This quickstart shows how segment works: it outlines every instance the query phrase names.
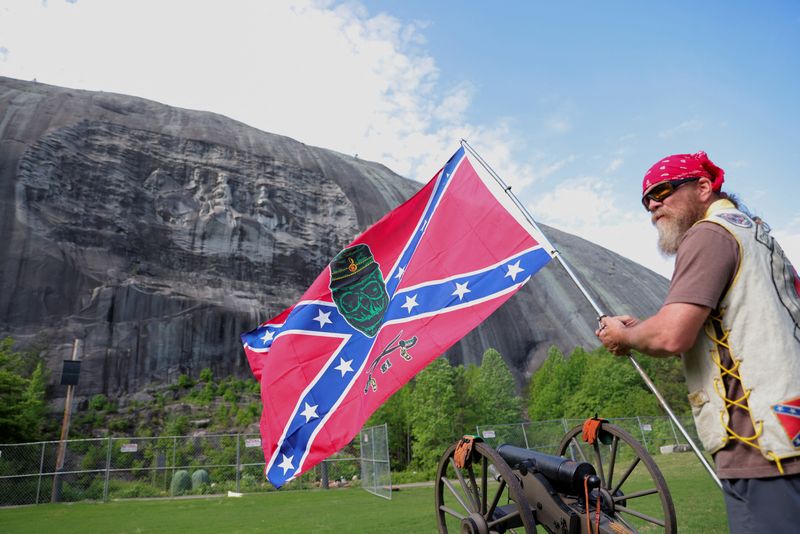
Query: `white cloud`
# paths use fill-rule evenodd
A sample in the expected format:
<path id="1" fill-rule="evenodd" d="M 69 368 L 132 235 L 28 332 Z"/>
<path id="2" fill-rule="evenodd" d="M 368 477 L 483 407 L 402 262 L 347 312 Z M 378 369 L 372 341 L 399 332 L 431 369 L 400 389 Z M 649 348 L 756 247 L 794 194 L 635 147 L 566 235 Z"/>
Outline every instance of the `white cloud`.
<path id="1" fill-rule="evenodd" d="M 607 175 L 612 173 L 619 169 L 623 165 L 624 161 L 622 158 L 615 158 L 609 163 L 604 172 Z"/>
<path id="2" fill-rule="evenodd" d="M 559 135 L 565 134 L 572 130 L 572 123 L 566 116 L 560 115 L 551 115 L 545 119 L 544 123 L 546 130 L 552 134 Z"/>
<path id="3" fill-rule="evenodd" d="M 601 178 L 587 176 L 562 182 L 549 192 L 540 195 L 527 205 L 536 220 L 581 237 L 616 252 L 629 259 L 647 267 L 670 279 L 673 269 L 673 258 L 665 258 L 657 249 L 657 234 L 645 210 L 631 212 L 618 208 L 623 202 L 613 193 L 613 184 Z M 800 231 L 775 229 L 772 233 L 796 269 L 800 270 Z M 800 216 L 796 216 L 785 226 L 791 229 L 800 228 Z"/>
<path id="4" fill-rule="evenodd" d="M 749 161 L 741 159 L 733 160 L 726 162 L 726 169 L 741 169 L 745 168 L 749 166 Z"/>
<path id="5" fill-rule="evenodd" d="M 663 258 L 656 248 L 657 234 L 644 210 L 634 213 L 618 209 L 619 201 L 611 192 L 612 188 L 608 182 L 596 177 L 584 177 L 562 183 L 530 204 L 529 208 L 537 220 L 586 239 L 620 254 L 669 278 L 672 274 L 673 260 Z"/>
<path id="6" fill-rule="evenodd" d="M 384 14 L 370 16 L 361 5 L 312 2 L 242 1 L 227 3 L 224 9 L 207 2 L 141 0 L 137 2 L 84 0 L 74 5 L 61 2 L 40 3 L 10 0 L 0 7 L 0 49 L 4 50 L 0 74 L 71 87 L 131 94 L 182 107 L 214 111 L 267 131 L 294 137 L 300 141 L 379 161 L 402 174 L 425 182 L 455 150 L 459 139 L 466 138 L 516 191 L 561 169 L 573 156 L 558 159 L 541 153 L 519 158 L 514 155 L 530 151 L 518 141 L 506 120 L 487 125 L 473 125 L 465 119 L 476 88 L 466 81 L 442 83 L 434 59 L 422 51 L 424 22 L 405 23 Z M 550 128 L 560 133 L 570 128 L 567 119 L 554 115 L 548 119 Z"/>
<path id="7" fill-rule="evenodd" d="M 468 109 L 472 100 L 474 89 L 471 84 L 465 83 L 461 83 L 446 93 L 439 104 L 433 111 L 434 118 L 442 122 L 455 121 L 463 121 L 463 115 Z"/>
<path id="8" fill-rule="evenodd" d="M 404 22 L 385 14 L 371 15 L 358 3 L 334 4 L 329 2 L 240 0 L 223 4 L 182 0 L 164 2 L 153 0 L 122 1 L 82 0 L 76 4 L 9 0 L 0 7 L 0 51 L 0 75 L 78 88 L 136 95 L 177 106 L 216 112 L 269 132 L 290 136 L 304 142 L 383 163 L 399 173 L 424 182 L 456 151 L 460 137 L 465 137 L 479 148 L 490 147 L 486 156 L 519 184 L 529 183 L 542 172 L 525 163 L 514 163 L 515 137 L 501 120 L 489 125 L 472 125 L 464 118 L 476 90 L 467 81 L 442 82 L 434 59 L 423 50 L 425 22 Z"/>
<path id="9" fill-rule="evenodd" d="M 701 130 L 704 124 L 700 119 L 692 119 L 691 120 L 685 121 L 671 128 L 659 132 L 658 136 L 663 139 L 675 137 L 676 136 L 688 132 Z"/>
<path id="10" fill-rule="evenodd" d="M 358 3 L 333 4 L 329 2 L 240 0 L 220 5 L 212 2 L 137 0 L 82 0 L 76 4 L 54 1 L 45 5 L 25 0 L 8 0 L 0 5 L 0 47 L 8 50 L 0 69 L 2 75 L 77 88 L 132 94 L 176 106 L 217 112 L 269 132 L 290 136 L 303 142 L 382 163 L 406 177 L 426 182 L 458 147 L 458 140 L 465 137 L 516 191 L 559 170 L 574 157 L 532 152 L 511 127 L 511 121 L 499 119 L 489 124 L 474 124 L 466 119 L 476 88 L 467 80 L 441 80 L 436 62 L 424 49 L 426 22 L 405 22 L 384 14 L 371 15 Z M 552 136 L 572 129 L 565 113 L 557 113 L 544 120 Z"/>
<path id="11" fill-rule="evenodd" d="M 465 119 L 477 89 L 467 80 L 441 80 L 436 62 L 424 48 L 426 22 L 405 22 L 384 14 L 372 15 L 358 3 L 238 0 L 224 4 L 183 0 L 160 1 L 154 0 L 82 0 L 75 4 L 52 1 L 44 5 L 26 0 L 6 0 L 0 10 L 0 74 L 71 87 L 133 94 L 172 105 L 220 113 L 266 131 L 290 136 L 300 141 L 383 163 L 402 175 L 425 182 L 439 169 L 464 137 L 518 194 L 528 185 L 555 176 L 577 158 L 571 154 L 558 156 L 532 151 L 511 127 L 512 121 L 499 119 L 490 124 L 474 124 Z M 608 247 L 652 268 L 667 263 L 656 254 L 654 233 L 643 213 L 636 217 L 619 212 L 596 178 L 594 188 L 575 183 L 564 184 L 537 202 L 533 213 L 542 220 Z M 541 120 L 548 135 L 559 136 L 571 131 L 571 104 L 553 96 L 556 111 Z M 617 171 L 624 161 L 618 154 L 606 167 L 607 174 Z M 691 127 L 695 120 L 679 127 Z"/>

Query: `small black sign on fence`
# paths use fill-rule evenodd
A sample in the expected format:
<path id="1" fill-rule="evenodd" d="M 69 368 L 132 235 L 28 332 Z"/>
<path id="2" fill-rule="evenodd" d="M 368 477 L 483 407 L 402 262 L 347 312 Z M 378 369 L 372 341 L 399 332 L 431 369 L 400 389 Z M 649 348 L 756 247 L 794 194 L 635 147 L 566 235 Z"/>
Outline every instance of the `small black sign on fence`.
<path id="1" fill-rule="evenodd" d="M 77 360 L 64 360 L 63 365 L 60 385 L 77 385 L 80 373 L 81 361 Z"/>

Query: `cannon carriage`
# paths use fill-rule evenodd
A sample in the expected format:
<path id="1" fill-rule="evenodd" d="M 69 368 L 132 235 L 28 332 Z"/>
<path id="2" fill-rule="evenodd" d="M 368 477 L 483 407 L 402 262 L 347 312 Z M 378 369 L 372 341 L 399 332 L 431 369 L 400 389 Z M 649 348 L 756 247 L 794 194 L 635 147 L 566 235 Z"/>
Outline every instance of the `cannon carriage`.
<path id="1" fill-rule="evenodd" d="M 478 439 L 466 436 L 449 447 L 442 457 L 437 471 L 435 499 L 438 529 L 442 533 L 484 534 L 512 532 L 541 532 L 573 534 L 598 533 L 677 532 L 675 512 L 668 487 L 657 465 L 644 447 L 622 428 L 593 418 L 596 423 L 580 425 L 568 431 L 559 444 L 555 455 L 503 444 L 495 449 Z"/>

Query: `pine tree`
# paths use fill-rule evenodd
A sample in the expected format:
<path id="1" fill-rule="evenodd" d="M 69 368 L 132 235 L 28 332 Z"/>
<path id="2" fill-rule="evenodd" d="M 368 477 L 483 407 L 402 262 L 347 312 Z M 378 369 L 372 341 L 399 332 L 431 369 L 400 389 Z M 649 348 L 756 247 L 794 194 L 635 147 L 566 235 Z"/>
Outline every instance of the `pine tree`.
<path id="1" fill-rule="evenodd" d="M 0 443 L 15 443 L 40 439 L 46 408 L 44 399 L 46 379 L 45 368 L 39 359 L 30 353 L 13 351 L 13 339 L 7 338 L 0 340 Z"/>
<path id="2" fill-rule="evenodd" d="M 454 371 L 446 359 L 440 356 L 417 375 L 412 396 L 411 420 L 413 439 L 412 447 L 414 460 L 421 469 L 434 469 L 441 455 L 449 445 L 453 443 L 458 436 L 456 428 L 455 417 L 459 410 L 454 383 Z"/>
<path id="3" fill-rule="evenodd" d="M 521 399 L 517 393 L 514 378 L 507 366 L 500 353 L 494 349 L 489 349 L 484 353 L 482 363 L 475 374 L 474 379 L 468 390 L 470 403 L 474 408 L 477 415 L 477 424 L 500 424 L 517 423 L 522 419 L 521 406 Z"/>

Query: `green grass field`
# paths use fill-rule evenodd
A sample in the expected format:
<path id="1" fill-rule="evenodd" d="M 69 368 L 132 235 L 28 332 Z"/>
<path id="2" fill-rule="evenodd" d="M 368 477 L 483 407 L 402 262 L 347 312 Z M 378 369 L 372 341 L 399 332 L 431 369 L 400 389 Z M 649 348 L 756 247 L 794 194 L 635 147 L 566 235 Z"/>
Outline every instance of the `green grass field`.
<path id="1" fill-rule="evenodd" d="M 163 532 L 226 533 L 267 532 L 436 533 L 434 506 L 434 487 L 405 487 L 393 493 L 391 501 L 376 497 L 361 489 L 349 489 L 273 492 L 234 498 L 223 497 L 117 501 L 105 503 L 52 504 L 0 509 L 0 533 L 50 532 L 55 533 L 159 533 Z M 656 458 L 667 480 L 674 501 L 681 533 L 727 533 L 727 525 L 722 494 L 692 453 L 660 456 Z"/>

